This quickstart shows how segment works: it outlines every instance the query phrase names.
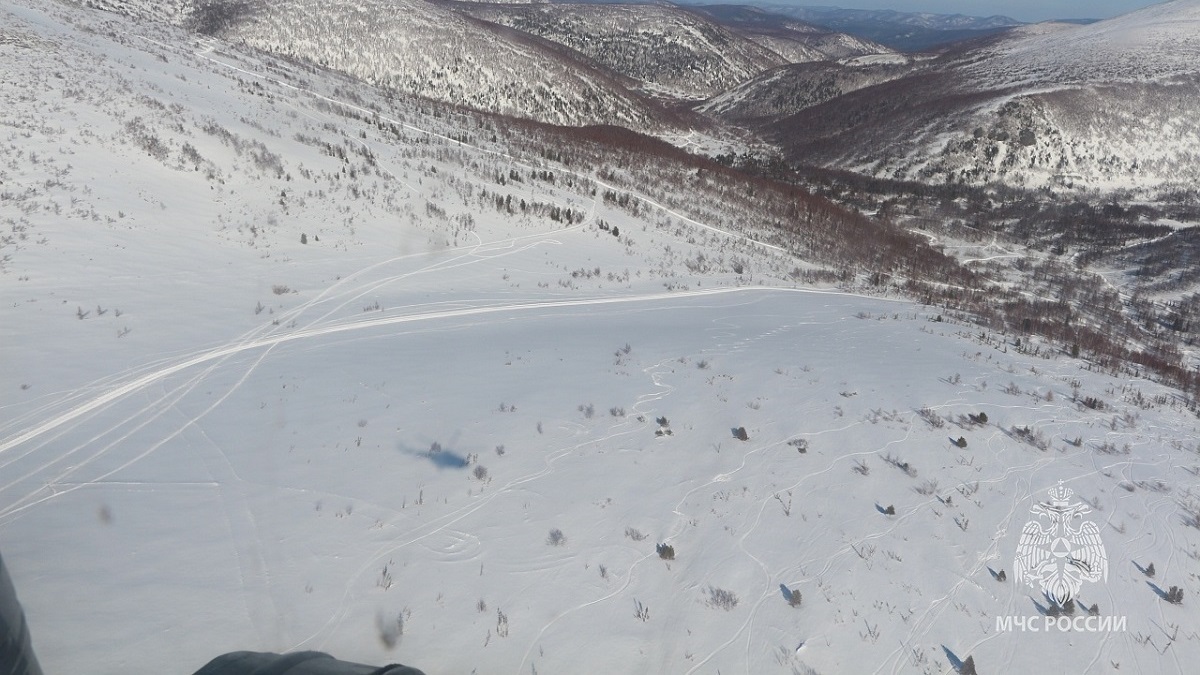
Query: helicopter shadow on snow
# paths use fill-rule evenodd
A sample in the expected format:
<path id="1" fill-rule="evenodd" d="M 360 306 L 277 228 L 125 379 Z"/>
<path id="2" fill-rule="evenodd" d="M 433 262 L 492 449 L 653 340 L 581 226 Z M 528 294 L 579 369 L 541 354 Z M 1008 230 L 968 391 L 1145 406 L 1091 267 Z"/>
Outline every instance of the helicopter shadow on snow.
<path id="1" fill-rule="evenodd" d="M 402 442 L 398 443 L 398 450 L 403 454 L 421 458 L 429 461 L 439 469 L 465 469 L 469 464 L 467 457 L 463 454 L 453 449 L 454 442 L 459 438 L 457 433 L 448 444 L 444 445 L 437 441 L 433 441 L 423 448 Z"/>

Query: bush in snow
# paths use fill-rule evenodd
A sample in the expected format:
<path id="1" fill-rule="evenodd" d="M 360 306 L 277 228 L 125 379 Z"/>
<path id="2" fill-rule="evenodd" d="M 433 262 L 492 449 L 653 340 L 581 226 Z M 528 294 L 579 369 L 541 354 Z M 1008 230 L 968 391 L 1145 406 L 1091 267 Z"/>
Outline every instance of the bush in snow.
<path id="1" fill-rule="evenodd" d="M 802 602 L 802 597 L 800 591 L 797 589 L 791 589 L 789 592 L 788 604 L 792 607 L 800 607 Z"/>
<path id="2" fill-rule="evenodd" d="M 737 595 L 730 591 L 710 586 L 708 589 L 709 597 L 708 604 L 712 607 L 722 609 L 729 611 L 735 608 L 739 601 Z"/>

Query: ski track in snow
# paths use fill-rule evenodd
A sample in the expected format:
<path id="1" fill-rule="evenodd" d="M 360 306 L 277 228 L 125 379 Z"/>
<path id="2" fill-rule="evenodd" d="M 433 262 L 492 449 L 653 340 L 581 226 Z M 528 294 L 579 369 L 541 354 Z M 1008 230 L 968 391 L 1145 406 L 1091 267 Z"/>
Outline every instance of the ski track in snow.
<path id="1" fill-rule="evenodd" d="M 4 453 L 133 393 L 137 392 L 170 376 L 195 366 L 223 360 L 227 357 L 246 351 L 346 332 L 417 322 L 471 316 L 536 310 L 653 302 L 661 300 L 743 293 L 786 292 L 850 296 L 834 291 L 763 286 L 747 287 L 696 289 L 634 295 L 607 296 L 570 300 L 549 300 L 485 305 L 413 314 L 364 319 L 358 318 L 329 325 L 317 325 L 293 331 L 240 340 L 220 347 L 203 350 L 167 366 L 136 376 L 130 381 L 109 388 L 106 392 L 0 442 L 0 453 Z"/>
<path id="2" fill-rule="evenodd" d="M 631 427 L 624 431 L 587 439 L 577 444 L 552 451 L 544 457 L 542 469 L 513 479 L 474 502 L 470 503 L 451 512 L 418 525 L 395 541 L 382 546 L 373 554 L 364 558 L 365 562 L 345 585 L 339 606 L 324 625 L 318 631 L 291 646 L 289 651 L 309 647 L 315 643 L 316 649 L 323 649 L 327 643 L 345 619 L 351 605 L 353 582 L 375 568 L 378 560 L 386 558 L 404 548 L 441 532 L 486 507 L 494 500 L 528 484 L 544 478 L 553 473 L 555 464 L 561 459 L 589 446 L 597 445 L 617 437 L 639 431 L 640 427 L 627 420 L 621 426 Z M 599 599 L 562 612 L 555 619 L 589 605 L 596 604 Z M 538 638 L 555 622 L 551 621 L 539 631 Z M 526 660 L 536 643 L 535 638 L 526 654 Z"/>

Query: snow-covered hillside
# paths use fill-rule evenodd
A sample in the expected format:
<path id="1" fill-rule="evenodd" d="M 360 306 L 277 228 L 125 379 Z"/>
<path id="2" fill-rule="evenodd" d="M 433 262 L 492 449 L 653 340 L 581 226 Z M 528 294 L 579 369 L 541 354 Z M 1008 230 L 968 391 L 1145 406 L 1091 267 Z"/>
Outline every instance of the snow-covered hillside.
<path id="1" fill-rule="evenodd" d="M 98 9 L 143 19 L 149 19 L 172 23 L 184 23 L 192 16 L 193 11 L 197 4 L 196 0 L 75 0 L 74 4 L 93 9 Z M 217 2 L 206 2 L 207 5 L 216 5 L 221 3 Z"/>
<path id="2" fill-rule="evenodd" d="M 762 5 L 771 11 L 818 25 L 878 42 L 906 52 L 914 52 L 937 49 L 954 42 L 973 39 L 1005 31 L 1022 23 L 1005 16 L 978 17 L 959 14 L 940 14 L 920 12 L 909 12 L 886 9 L 844 9 L 839 7 L 807 6 L 769 3 Z"/>
<path id="3" fill-rule="evenodd" d="M 831 60 L 870 54 L 891 53 L 892 49 L 867 39 L 822 28 L 756 7 L 743 5 L 699 5 L 688 8 L 693 12 L 709 17 L 781 55 L 789 63 Z"/>
<path id="4" fill-rule="evenodd" d="M 973 111 L 953 127 L 928 136 L 929 146 L 914 148 L 915 152 L 897 161 L 872 164 L 870 169 L 925 180 L 950 179 L 974 184 L 997 181 L 1030 188 L 1050 186 L 1108 191 L 1130 190 L 1150 197 L 1200 183 L 1200 120 L 1192 113 L 1200 109 L 1200 73 L 1187 80 L 1162 85 L 1118 83 L 1037 91 L 1014 97 L 1000 97 Z"/>
<path id="5" fill-rule="evenodd" d="M 942 177 L 973 182 L 1000 180 L 1033 187 L 1051 184 L 1107 189 L 1139 188 L 1152 191 L 1200 182 L 1200 116 L 1200 1 L 1174 0 L 1118 18 L 1083 26 L 1052 24 L 1045 29 L 1020 29 L 954 65 L 954 74 L 967 82 L 961 88 L 998 92 L 989 103 L 972 109 L 938 135 L 929 135 L 933 145 L 919 148 L 903 160 L 875 165 L 873 169 L 921 178 Z"/>
<path id="6" fill-rule="evenodd" d="M 843 33 L 829 32 L 795 34 L 789 32 L 764 32 L 752 35 L 750 38 L 783 56 L 788 62 L 795 63 L 824 60 L 833 60 L 870 54 L 893 53 L 891 49 L 870 41 Z"/>
<path id="7" fill-rule="evenodd" d="M 294 0 L 281 3 L 246 0 L 148 2 L 144 0 L 85 0 L 84 5 L 130 16 L 168 22 L 239 41 L 265 51 L 318 64 L 397 91 L 472 108 L 560 124 L 615 124 L 660 133 L 690 126 L 637 92 L 659 99 L 691 101 L 706 98 L 752 79 L 763 71 L 788 62 L 815 62 L 891 51 L 879 44 L 745 7 L 733 14 L 712 8 L 688 10 L 668 5 L 632 4 L 557 4 L 430 2 L 423 0 L 376 0 L 351 5 Z M 361 50 L 358 40 L 369 34 L 375 49 Z"/>
<path id="8" fill-rule="evenodd" d="M 881 177 L 937 183 L 960 182 L 976 185 L 997 182 L 1030 188 L 1069 187 L 1106 191 L 1133 190 L 1150 197 L 1197 184 L 1200 147 L 1200 88 L 1200 31 L 1196 30 L 1200 4 L 1194 0 L 1177 0 L 1092 25 L 1051 24 L 1021 28 L 986 44 L 960 48 L 934 61 L 915 64 L 910 74 L 799 113 L 776 124 L 771 133 L 796 156 Z"/>
<path id="9" fill-rule="evenodd" d="M 274 54 L 334 69 L 376 85 L 440 102 L 559 124 L 620 124 L 647 130 L 670 128 L 676 123 L 670 115 L 631 90 L 638 83 L 517 32 L 503 30 L 491 23 L 474 20 L 450 7 L 419 0 L 370 0 L 353 4 L 290 0 L 284 2 L 180 0 L 168 6 L 136 0 L 87 0 L 97 7 L 123 15 L 167 21 L 223 37 Z M 370 36 L 372 49 L 362 49 L 363 36 Z"/>
<path id="10" fill-rule="evenodd" d="M 511 33 L 499 34 L 488 24 L 472 21 L 460 14 L 420 0 L 366 0 L 351 6 L 314 0 L 289 0 L 269 3 L 224 36 L 276 54 L 305 59 L 397 91 L 484 110 L 562 124 L 614 123 L 649 129 L 657 127 L 656 110 L 626 89 L 625 83 L 534 42 L 523 41 Z M 362 37 L 369 36 L 371 49 L 363 49 Z"/>
<path id="11" fill-rule="evenodd" d="M 706 101 L 697 107 L 698 111 L 738 123 L 780 119 L 810 107 L 834 100 L 850 92 L 904 76 L 912 72 L 907 58 L 899 55 L 880 55 L 879 63 L 870 61 L 845 63 L 825 61 L 814 63 L 791 64 L 772 70 Z"/>
<path id="12" fill-rule="evenodd" d="M 1048 24 L 1048 29 L 1032 26 L 1015 29 L 971 59 L 976 63 L 962 70 L 995 87 L 1029 84 L 1091 85 L 1099 82 L 1110 83 L 1175 82 L 1178 78 L 1196 75 L 1200 61 L 1200 3 L 1195 0 L 1170 0 L 1123 16 L 1087 25 Z"/>
<path id="13" fill-rule="evenodd" d="M 642 82 L 654 91 L 665 92 L 684 99 L 704 98 L 748 79 L 766 69 L 783 63 L 784 59 L 774 52 L 696 14 L 668 5 L 634 5 L 545 4 L 541 5 L 472 5 L 468 10 L 474 16 L 504 25 L 567 46 L 615 72 Z"/>
<path id="14" fill-rule="evenodd" d="M 46 672 L 188 673 L 223 651 L 320 649 L 360 663 L 403 662 L 434 673 L 946 673 L 969 657 L 981 671 L 1183 673 L 1200 657 L 1200 446 L 1200 425 L 1182 393 L 1139 377 L 1119 377 L 1046 341 L 981 329 L 948 311 L 898 298 L 898 285 L 856 286 L 865 259 L 900 246 L 905 254 L 873 266 L 896 276 L 945 261 L 891 229 L 652 147 L 646 138 L 609 129 L 590 137 L 471 113 L 374 88 L 348 77 L 161 25 L 34 0 L 0 0 L 0 141 L 0 383 L 0 542 Z M 1087 585 L 1079 601 L 1125 621 L 1126 632 L 1004 632 L 996 618 L 1044 619 L 1041 593 L 1014 580 L 1012 561 L 1031 509 L 1059 480 L 1090 504 L 1110 561 L 1107 582 Z M 952 267 L 932 267 L 941 286 L 964 283 Z M 1172 585 L 1184 589 L 1182 605 L 1161 598 Z"/>

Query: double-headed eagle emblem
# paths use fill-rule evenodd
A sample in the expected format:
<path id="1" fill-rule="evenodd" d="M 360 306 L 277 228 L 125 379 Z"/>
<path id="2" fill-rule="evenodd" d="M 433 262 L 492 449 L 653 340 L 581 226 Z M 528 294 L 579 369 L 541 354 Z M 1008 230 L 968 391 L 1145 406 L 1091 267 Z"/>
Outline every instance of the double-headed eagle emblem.
<path id="1" fill-rule="evenodd" d="M 1081 502 L 1069 503 L 1073 492 L 1059 481 L 1059 486 L 1049 489 L 1050 501 L 1036 504 L 1030 509 L 1038 518 L 1029 522 L 1024 526 L 1018 545 L 1013 567 L 1016 581 L 1026 583 L 1041 590 L 1049 600 L 1059 606 L 1076 597 L 1083 582 L 1095 582 L 1107 579 L 1108 563 L 1097 525 L 1093 522 L 1082 520 L 1083 516 L 1091 511 L 1091 507 Z M 1081 520 L 1076 527 L 1075 519 Z"/>

